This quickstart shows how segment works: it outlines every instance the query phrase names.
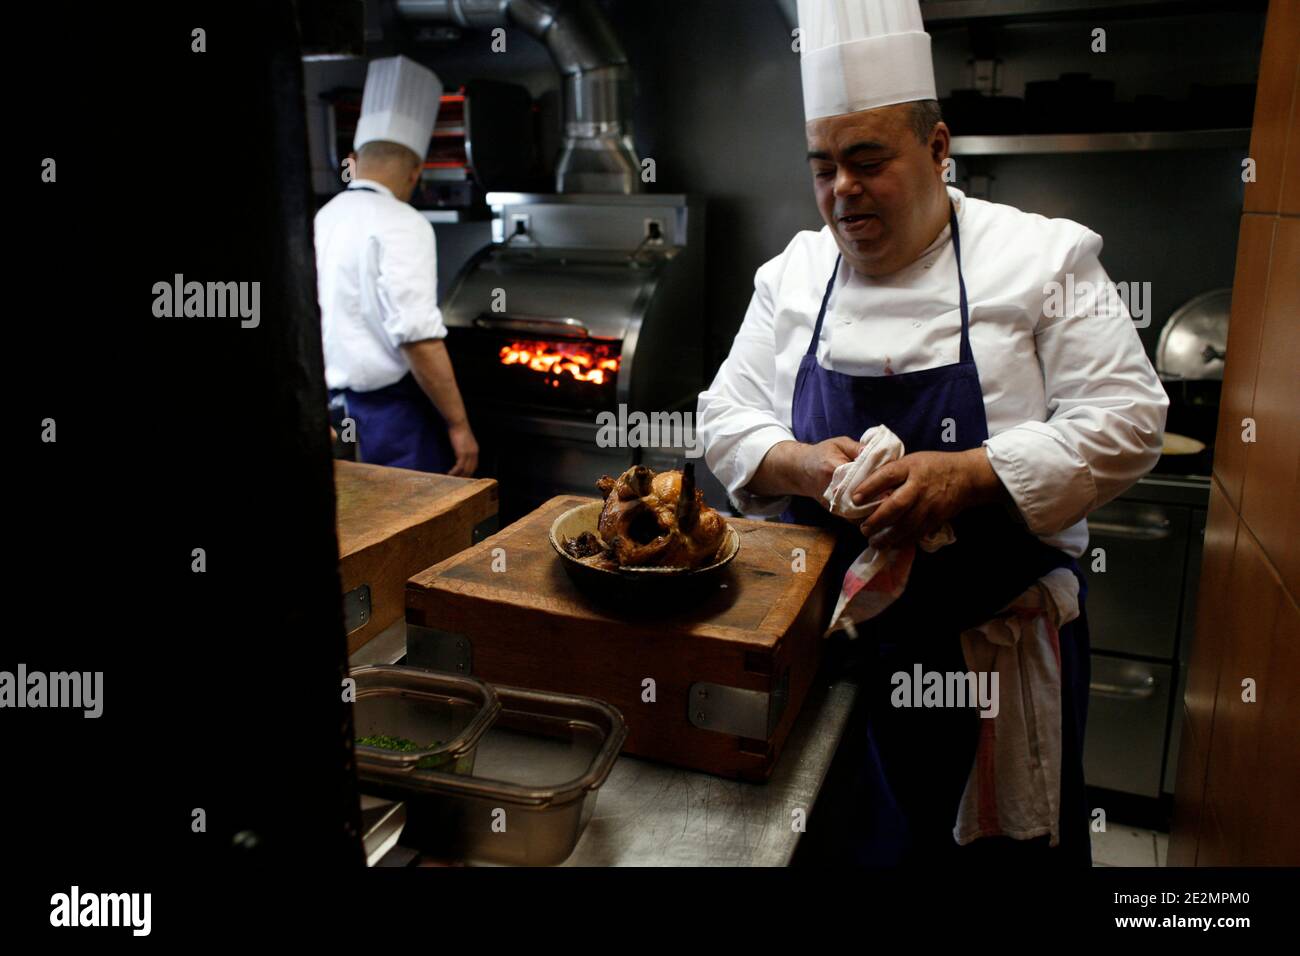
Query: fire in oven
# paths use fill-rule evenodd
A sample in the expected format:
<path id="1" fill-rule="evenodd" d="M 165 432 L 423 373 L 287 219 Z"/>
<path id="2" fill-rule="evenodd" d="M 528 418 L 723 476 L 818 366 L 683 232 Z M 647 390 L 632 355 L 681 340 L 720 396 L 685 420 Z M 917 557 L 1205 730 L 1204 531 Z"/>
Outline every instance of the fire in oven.
<path id="1" fill-rule="evenodd" d="M 544 338 L 475 330 L 457 330 L 449 340 L 463 390 L 484 404 L 571 413 L 592 412 L 614 407 L 622 350 L 622 340 L 583 338 Z"/>
<path id="2" fill-rule="evenodd" d="M 514 341 L 500 349 L 500 364 L 517 367 L 542 375 L 543 384 L 557 389 L 568 382 L 613 386 L 619 367 L 618 345 L 612 344 L 595 344 L 552 341 L 529 340 Z M 528 376 L 528 381 L 535 381 L 534 376 Z"/>

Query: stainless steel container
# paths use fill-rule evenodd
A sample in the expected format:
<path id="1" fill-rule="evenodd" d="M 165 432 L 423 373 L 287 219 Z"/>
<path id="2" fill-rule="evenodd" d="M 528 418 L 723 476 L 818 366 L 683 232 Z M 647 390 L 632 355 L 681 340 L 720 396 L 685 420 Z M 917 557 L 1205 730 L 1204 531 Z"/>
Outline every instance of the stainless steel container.
<path id="1" fill-rule="evenodd" d="M 426 745 L 417 750 L 401 752 L 356 744 L 356 756 L 359 772 L 364 781 L 368 770 L 381 769 L 402 775 L 433 766 L 456 773 L 470 773 L 474 767 L 475 749 L 501 708 L 492 686 L 470 678 L 399 665 L 354 667 L 349 674 L 357 684 L 354 708 L 355 737 L 359 739 L 380 734 L 403 738 Z"/>
<path id="2" fill-rule="evenodd" d="M 406 802 L 407 822 L 400 842 L 439 859 L 514 865 L 550 865 L 562 862 L 573 850 L 594 809 L 598 789 L 606 779 L 627 735 L 624 721 L 617 709 L 597 700 L 547 692 L 495 686 L 502 710 L 478 743 L 472 776 L 421 770 L 406 771 L 392 764 L 359 763 L 363 793 Z"/>

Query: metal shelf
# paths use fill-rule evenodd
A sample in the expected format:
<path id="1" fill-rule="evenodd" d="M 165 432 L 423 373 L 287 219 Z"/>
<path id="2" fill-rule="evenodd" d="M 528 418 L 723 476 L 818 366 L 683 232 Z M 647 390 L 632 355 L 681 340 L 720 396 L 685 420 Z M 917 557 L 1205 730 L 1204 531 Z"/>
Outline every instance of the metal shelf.
<path id="1" fill-rule="evenodd" d="M 1055 134 L 985 135 L 955 136 L 951 138 L 950 154 L 956 156 L 977 156 L 1189 150 L 1237 148 L 1248 148 L 1252 131 L 1248 128 L 1186 131 Z"/>
<path id="2" fill-rule="evenodd" d="M 990 18 L 1028 20 L 1062 18 L 1103 14 L 1126 14 L 1153 16 L 1212 11 L 1216 9 L 1235 9 L 1243 6 L 1252 11 L 1258 9 L 1259 3 L 1231 4 L 1221 0 L 928 0 L 921 0 L 921 13 L 926 24 L 940 24 Z"/>

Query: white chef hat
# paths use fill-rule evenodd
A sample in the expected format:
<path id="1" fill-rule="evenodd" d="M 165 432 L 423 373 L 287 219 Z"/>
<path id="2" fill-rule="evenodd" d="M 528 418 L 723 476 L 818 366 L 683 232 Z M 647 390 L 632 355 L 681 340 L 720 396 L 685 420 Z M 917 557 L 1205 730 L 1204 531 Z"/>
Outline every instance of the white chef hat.
<path id="1" fill-rule="evenodd" d="M 431 70 L 402 55 L 372 60 L 368 66 L 360 114 L 352 148 L 357 149 L 368 143 L 380 140 L 394 142 L 409 148 L 423 161 L 427 154 L 440 103 L 442 84 Z"/>
<path id="2" fill-rule="evenodd" d="M 806 120 L 810 120 L 900 103 L 937 98 L 929 35 L 925 32 L 918 0 L 798 0 L 802 79 Z"/>

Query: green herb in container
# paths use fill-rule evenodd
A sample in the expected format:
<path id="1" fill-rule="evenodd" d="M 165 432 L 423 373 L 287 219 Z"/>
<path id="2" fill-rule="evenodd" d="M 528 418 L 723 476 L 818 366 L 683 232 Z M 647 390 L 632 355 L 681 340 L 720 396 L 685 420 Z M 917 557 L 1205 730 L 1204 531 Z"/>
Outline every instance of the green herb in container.
<path id="1" fill-rule="evenodd" d="M 428 749 L 442 745 L 442 741 L 437 741 L 423 746 L 408 739 L 384 734 L 375 734 L 356 739 L 356 744 L 397 752 L 410 752 Z M 434 769 L 445 764 L 449 759 L 447 755 L 430 755 L 419 760 L 415 766 L 419 769 Z"/>

